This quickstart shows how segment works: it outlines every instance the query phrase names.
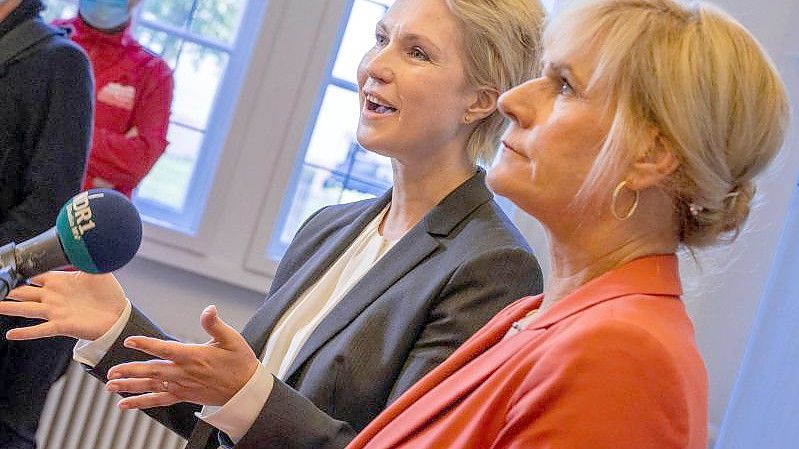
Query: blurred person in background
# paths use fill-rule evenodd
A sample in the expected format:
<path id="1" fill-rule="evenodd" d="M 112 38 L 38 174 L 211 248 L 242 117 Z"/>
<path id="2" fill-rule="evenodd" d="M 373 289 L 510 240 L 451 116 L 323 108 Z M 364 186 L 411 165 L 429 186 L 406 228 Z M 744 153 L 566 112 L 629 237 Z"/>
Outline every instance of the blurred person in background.
<path id="1" fill-rule="evenodd" d="M 39 0 L 0 0 L 0 245 L 27 240 L 54 226 L 56 215 L 63 204 L 80 189 L 91 134 L 93 85 L 89 63 L 84 53 L 58 30 L 45 24 L 39 15 L 44 7 Z M 0 449 L 30 449 L 35 447 L 35 433 L 50 385 L 62 375 L 69 363 L 74 339 L 60 338 L 49 341 L 11 342 L 3 336 L 0 340 Z M 0 317 L 0 332 L 23 325 L 33 325 L 41 320 L 4 317 Z"/>
<path id="2" fill-rule="evenodd" d="M 168 143 L 166 138 L 173 92 L 173 74 L 165 61 L 139 44 L 131 33 L 131 12 L 141 0 L 79 0 L 78 5 L 78 17 L 56 20 L 52 24 L 67 30 L 71 39 L 85 50 L 91 62 L 96 85 L 95 118 L 91 150 L 82 189 L 96 188 L 112 188 L 130 197 L 133 190 L 147 174 L 165 150 Z"/>

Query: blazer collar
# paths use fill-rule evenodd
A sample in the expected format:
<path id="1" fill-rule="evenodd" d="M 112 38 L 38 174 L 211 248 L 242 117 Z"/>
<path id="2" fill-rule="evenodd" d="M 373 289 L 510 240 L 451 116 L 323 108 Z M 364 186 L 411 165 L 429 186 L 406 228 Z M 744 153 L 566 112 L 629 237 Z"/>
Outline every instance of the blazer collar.
<path id="1" fill-rule="evenodd" d="M 357 282 L 311 334 L 286 373 L 288 380 L 321 347 L 350 324 L 364 310 L 400 279 L 440 246 L 439 241 L 433 236 L 446 236 L 475 209 L 493 197 L 484 184 L 485 173 L 481 168 L 476 173 L 447 196 L 436 206 L 393 247 L 388 253 Z M 391 199 L 388 192 L 378 203 L 384 205 Z M 356 230 L 352 230 L 352 234 L 358 236 L 367 222 Z M 375 212 L 371 211 L 368 215 L 372 218 L 384 208 L 382 207 Z M 349 245 L 339 248 L 339 256 Z M 325 273 L 332 262 L 323 267 Z"/>
<path id="2" fill-rule="evenodd" d="M 493 194 L 488 189 L 485 184 L 486 173 L 481 167 L 477 167 L 476 173 L 448 195 L 425 216 L 423 220 L 424 227 L 430 234 L 443 236 L 447 235 L 475 209 L 493 198 Z"/>
<path id="3" fill-rule="evenodd" d="M 679 279 L 678 260 L 675 254 L 666 254 L 643 257 L 632 261 L 618 268 L 605 273 L 590 281 L 557 302 L 548 310 L 543 313 L 529 325 L 527 329 L 539 329 L 548 327 L 555 323 L 579 312 L 602 302 L 623 296 L 634 294 L 678 296 L 682 294 L 681 284 Z"/>
<path id="4" fill-rule="evenodd" d="M 525 346 L 548 326 L 589 307 L 608 300 L 631 294 L 644 294 L 678 296 L 681 292 L 677 268 L 677 258 L 673 255 L 658 255 L 638 259 L 596 278 L 562 299 L 545 312 L 521 334 L 497 346 L 513 322 L 540 306 L 543 295 L 523 298 L 504 309 L 446 360 L 413 386 L 392 404 L 358 435 L 349 447 L 358 449 L 366 445 L 379 434 L 379 443 L 374 447 L 383 448 L 394 447 L 426 425 L 438 415 L 477 388 L 495 371 L 510 358 L 524 351 Z M 438 387 L 454 375 L 459 375 L 457 384 L 451 383 L 445 387 Z M 470 364 L 476 357 L 484 357 L 478 364 Z M 408 410 L 415 406 L 415 414 Z"/>
<path id="5" fill-rule="evenodd" d="M 474 210 L 491 199 L 492 195 L 485 185 L 485 171 L 479 167 L 475 174 L 443 199 L 386 254 L 349 292 L 310 335 L 308 340 L 297 355 L 286 375 L 288 380 L 312 354 L 344 328 L 399 279 L 421 262 L 425 257 L 437 249 L 439 244 L 435 236 L 446 236 Z M 358 218 L 338 232 L 337 236 L 322 243 L 315 256 L 307 262 L 269 298 L 241 332 L 259 355 L 280 318 L 301 295 L 316 282 L 352 243 L 362 231 L 386 206 L 393 196 L 390 189 L 363 212 Z"/>
<path id="6" fill-rule="evenodd" d="M 314 284 L 352 243 L 366 226 L 370 222 L 382 211 L 391 199 L 390 189 L 370 206 L 358 217 L 327 240 L 321 242 L 313 257 L 304 263 L 283 285 L 267 298 L 250 321 L 244 327 L 242 334 L 259 357 L 266 344 L 268 338 L 278 321 L 300 295 Z"/>

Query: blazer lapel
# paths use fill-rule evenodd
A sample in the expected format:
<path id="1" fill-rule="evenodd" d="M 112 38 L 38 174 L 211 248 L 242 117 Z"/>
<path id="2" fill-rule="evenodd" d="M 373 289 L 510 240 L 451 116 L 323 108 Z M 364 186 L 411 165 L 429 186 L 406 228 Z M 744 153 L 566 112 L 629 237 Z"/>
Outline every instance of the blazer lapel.
<path id="1" fill-rule="evenodd" d="M 481 386 L 487 378 L 510 358 L 519 353 L 520 349 L 532 339 L 537 337 L 541 332 L 525 332 L 499 343 L 513 322 L 540 305 L 541 295 L 521 300 L 499 314 L 445 361 L 413 386 L 365 429 L 352 444 L 352 448 L 362 447 L 379 434 L 379 448 L 395 447 L 419 429 L 427 425 L 462 398 Z M 481 357 L 480 363 L 471 363 L 476 357 Z M 387 425 L 396 420 L 403 425 Z"/>
<path id="2" fill-rule="evenodd" d="M 269 336 L 279 320 L 290 306 L 309 288 L 320 278 L 337 259 L 352 243 L 367 225 L 389 203 L 391 196 L 391 191 L 389 190 L 354 221 L 339 232 L 339 237 L 321 242 L 317 253 L 305 263 L 276 291 L 269 297 L 264 302 L 253 317 L 245 326 L 241 333 L 259 357 L 266 343 Z"/>
<path id="3" fill-rule="evenodd" d="M 369 305 L 373 302 L 399 279 L 416 266 L 439 246 L 438 241 L 429 235 L 423 228 L 417 227 L 410 232 L 387 253 L 383 256 L 381 260 L 360 279 L 320 323 L 312 333 L 295 358 L 286 374 L 286 379 L 290 378 L 299 367 L 325 343 L 348 325 Z"/>
<path id="4" fill-rule="evenodd" d="M 484 184 L 485 172 L 479 168 L 475 175 L 459 186 L 437 205 L 415 226 L 370 270 L 350 290 L 322 321 L 312 333 L 295 358 L 286 374 L 286 380 L 290 378 L 317 350 L 353 321 L 360 313 L 400 279 L 420 263 L 440 245 L 434 235 L 447 235 L 475 209 L 493 197 Z"/>
<path id="5" fill-rule="evenodd" d="M 428 425 L 458 401 L 479 387 L 486 378 L 533 339 L 545 332 L 548 327 L 583 310 L 600 303 L 633 294 L 672 296 L 678 299 L 681 293 L 677 257 L 670 254 L 650 256 L 635 260 L 615 270 L 606 273 L 582 286 L 559 301 L 549 309 L 541 313 L 523 332 L 504 342 L 497 343 L 513 322 L 521 318 L 529 311 L 539 307 L 544 296 L 529 297 L 518 301 L 501 312 L 445 361 L 412 387 L 392 404 L 360 433 L 348 448 L 353 449 L 362 448 L 375 439 L 374 449 L 396 447 L 423 427 Z M 471 363 L 476 357 L 483 357 L 479 362 Z"/>

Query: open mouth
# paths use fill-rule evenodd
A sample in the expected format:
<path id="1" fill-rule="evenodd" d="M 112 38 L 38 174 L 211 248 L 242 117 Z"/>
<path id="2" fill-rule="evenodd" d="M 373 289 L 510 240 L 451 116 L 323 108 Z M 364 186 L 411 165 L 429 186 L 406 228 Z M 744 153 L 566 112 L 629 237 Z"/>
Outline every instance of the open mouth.
<path id="1" fill-rule="evenodd" d="M 397 111 L 397 109 L 383 102 L 375 96 L 368 93 L 365 97 L 365 106 L 367 110 L 379 114 L 389 114 L 393 113 Z"/>

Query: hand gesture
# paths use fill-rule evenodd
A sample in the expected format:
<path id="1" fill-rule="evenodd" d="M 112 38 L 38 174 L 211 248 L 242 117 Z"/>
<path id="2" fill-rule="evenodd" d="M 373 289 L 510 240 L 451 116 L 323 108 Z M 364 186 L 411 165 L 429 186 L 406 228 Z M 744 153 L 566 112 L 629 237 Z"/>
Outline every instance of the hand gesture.
<path id="1" fill-rule="evenodd" d="M 140 336 L 129 337 L 123 344 L 127 347 L 135 349 L 162 359 L 142 362 L 132 362 L 118 365 L 109 369 L 107 387 L 108 391 L 143 394 L 126 398 L 119 402 L 119 408 L 125 409 L 167 406 L 180 402 L 190 402 L 203 405 L 222 405 L 229 401 L 252 377 L 260 363 L 251 348 L 238 332 L 219 318 L 216 306 L 210 305 L 201 314 L 201 325 L 212 338 L 206 344 L 187 344 Z"/>
<path id="2" fill-rule="evenodd" d="M 118 319 L 126 307 L 127 302 L 124 291 L 113 275 L 109 274 L 95 275 L 77 271 L 75 272 L 50 272 L 31 278 L 31 282 L 40 286 L 23 286 L 16 288 L 9 293 L 8 298 L 14 301 L 0 301 L 0 315 L 18 316 L 42 319 L 47 322 L 33 326 L 9 330 L 6 334 L 7 340 L 25 340 L 57 336 L 65 336 L 89 340 L 96 340 L 109 330 Z"/>

